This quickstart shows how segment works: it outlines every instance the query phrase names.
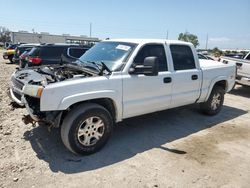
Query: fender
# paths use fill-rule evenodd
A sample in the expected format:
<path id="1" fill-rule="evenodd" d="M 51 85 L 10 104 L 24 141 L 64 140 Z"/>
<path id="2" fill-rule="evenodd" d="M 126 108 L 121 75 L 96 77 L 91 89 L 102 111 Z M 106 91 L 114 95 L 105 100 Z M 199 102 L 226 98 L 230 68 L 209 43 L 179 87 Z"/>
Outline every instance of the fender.
<path id="1" fill-rule="evenodd" d="M 118 99 L 119 97 L 119 96 L 116 91 L 112 90 L 102 90 L 100 91 L 93 91 L 89 92 L 79 93 L 72 95 L 64 97 L 59 104 L 57 108 L 57 110 L 65 110 L 69 108 L 72 105 L 77 103 L 95 99 L 106 98 L 111 99 L 113 102 L 114 106 L 116 110 L 116 119 L 117 121 L 121 121 L 122 119 L 122 104 L 117 101 L 122 101 Z"/>
<path id="2" fill-rule="evenodd" d="M 226 86 L 225 91 L 227 91 L 228 84 L 228 80 L 226 79 L 229 79 L 225 76 L 220 76 L 218 77 L 217 77 L 210 82 L 210 85 L 208 90 L 207 95 L 205 99 L 205 101 L 207 101 L 210 95 L 215 84 L 220 81 L 226 81 Z"/>
<path id="3" fill-rule="evenodd" d="M 76 103 L 93 99 L 104 98 L 109 98 L 113 100 L 113 101 L 117 101 L 118 99 L 115 97 L 117 96 L 115 91 L 109 90 L 104 90 L 102 91 L 98 91 L 90 92 L 80 93 L 63 98 L 61 102 L 58 107 L 59 110 L 65 110 L 71 106 L 72 105 Z"/>

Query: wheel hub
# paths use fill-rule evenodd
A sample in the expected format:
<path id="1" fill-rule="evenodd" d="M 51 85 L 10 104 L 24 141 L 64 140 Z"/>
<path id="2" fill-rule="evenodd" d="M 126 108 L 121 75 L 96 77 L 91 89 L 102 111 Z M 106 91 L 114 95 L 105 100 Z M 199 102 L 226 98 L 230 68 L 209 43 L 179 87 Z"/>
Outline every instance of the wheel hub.
<path id="1" fill-rule="evenodd" d="M 99 117 L 90 117 L 83 121 L 79 127 L 77 136 L 80 143 L 85 146 L 90 146 L 96 144 L 99 139 L 103 136 L 104 132 L 104 124 L 101 118 Z"/>
<path id="2" fill-rule="evenodd" d="M 219 106 L 221 102 L 221 97 L 219 93 L 215 94 L 214 94 L 211 104 L 211 108 L 214 110 L 216 110 Z"/>

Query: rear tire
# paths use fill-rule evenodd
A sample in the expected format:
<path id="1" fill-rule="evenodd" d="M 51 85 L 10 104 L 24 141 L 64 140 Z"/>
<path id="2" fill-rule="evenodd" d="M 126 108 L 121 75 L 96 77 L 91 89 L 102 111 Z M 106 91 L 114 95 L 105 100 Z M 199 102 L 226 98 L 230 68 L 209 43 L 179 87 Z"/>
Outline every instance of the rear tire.
<path id="1" fill-rule="evenodd" d="M 10 55 L 8 58 L 11 64 L 12 62 L 13 64 L 13 59 L 14 55 Z"/>
<path id="2" fill-rule="evenodd" d="M 21 68 L 25 68 L 26 63 L 22 61 L 19 62 L 19 67 Z"/>
<path id="3" fill-rule="evenodd" d="M 102 106 L 92 103 L 84 103 L 86 104 L 81 104 L 73 108 L 66 116 L 62 124 L 61 129 L 61 137 L 64 144 L 71 152 L 78 154 L 84 155 L 88 155 L 96 152 L 100 150 L 107 142 L 112 133 L 113 129 L 113 121 L 109 111 Z"/>
<path id="4" fill-rule="evenodd" d="M 223 105 L 224 100 L 224 96 L 225 92 L 223 88 L 218 86 L 215 86 L 212 91 L 207 101 L 203 103 L 200 104 L 201 111 L 205 114 L 210 116 L 218 114 L 221 110 Z"/>

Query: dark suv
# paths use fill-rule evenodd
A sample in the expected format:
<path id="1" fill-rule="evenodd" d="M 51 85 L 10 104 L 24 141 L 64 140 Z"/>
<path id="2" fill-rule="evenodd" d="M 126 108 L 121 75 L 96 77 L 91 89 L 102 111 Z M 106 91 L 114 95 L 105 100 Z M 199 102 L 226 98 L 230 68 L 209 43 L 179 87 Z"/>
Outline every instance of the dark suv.
<path id="1" fill-rule="evenodd" d="M 72 61 L 78 58 L 86 52 L 90 47 L 85 47 L 75 44 L 43 44 L 45 45 L 40 45 L 32 48 L 30 52 L 28 53 L 28 57 L 25 59 L 27 63 L 22 63 L 22 67 L 20 68 L 27 67 L 45 65 L 56 64 L 65 63 L 69 63 L 69 59 L 72 59 Z M 75 54 L 78 56 L 68 55 L 68 52 L 71 52 L 71 54 Z M 62 57 L 64 53 L 64 57 L 66 57 L 62 63 Z"/>

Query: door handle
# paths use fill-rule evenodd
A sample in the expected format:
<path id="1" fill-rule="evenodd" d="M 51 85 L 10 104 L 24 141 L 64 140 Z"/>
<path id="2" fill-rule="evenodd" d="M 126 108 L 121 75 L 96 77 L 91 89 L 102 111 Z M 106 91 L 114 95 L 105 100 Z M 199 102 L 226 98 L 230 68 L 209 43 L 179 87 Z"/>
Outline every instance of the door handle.
<path id="1" fill-rule="evenodd" d="M 197 80 L 198 79 L 198 75 L 193 75 L 191 76 L 192 80 Z"/>
<path id="2" fill-rule="evenodd" d="M 172 79 L 171 77 L 165 77 L 163 80 L 164 83 L 171 83 Z"/>

